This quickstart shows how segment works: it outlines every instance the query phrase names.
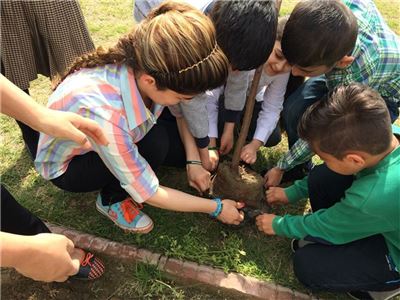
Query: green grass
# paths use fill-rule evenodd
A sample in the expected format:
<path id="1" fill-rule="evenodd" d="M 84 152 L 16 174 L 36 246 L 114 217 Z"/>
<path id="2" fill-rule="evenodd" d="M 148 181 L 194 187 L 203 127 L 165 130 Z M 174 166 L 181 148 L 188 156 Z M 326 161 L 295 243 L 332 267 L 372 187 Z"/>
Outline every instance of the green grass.
<path id="1" fill-rule="evenodd" d="M 62 191 L 41 178 L 35 171 L 25 149 L 16 123 L 8 117 L 1 116 L 0 168 L 3 182 L 21 203 L 45 220 L 127 244 L 132 244 L 143 247 L 177 258 L 181 258 L 219 267 L 227 271 L 231 270 L 300 290 L 305 291 L 292 272 L 291 257 L 288 239 L 277 237 L 269 237 L 259 233 L 253 226 L 238 230 L 234 230 L 200 214 L 184 214 L 165 211 L 147 206 L 144 210 L 155 220 L 155 229 L 147 235 L 126 234 L 101 215 L 95 211 L 95 193 L 79 194 Z M 81 0 L 81 6 L 94 41 L 96 45 L 111 46 L 120 35 L 128 31 L 133 24 L 132 17 L 132 0 L 122 0 L 114 1 L 102 0 Z M 184 169 L 164 168 L 158 174 L 162 184 L 193 193 L 187 184 Z M 392 27 L 399 33 L 399 25 L 397 19 L 399 1 L 376 1 Z M 45 104 L 50 93 L 50 83 L 47 78 L 41 77 L 32 83 L 30 90 L 33 98 Z M 267 165 L 272 165 L 285 150 L 284 144 L 274 149 L 264 149 L 256 167 L 260 170 Z M 303 202 L 296 206 L 278 210 L 277 213 L 301 213 L 307 204 Z M 282 14 L 289 13 L 297 1 L 283 1 Z M 150 270 L 141 273 L 136 271 L 136 276 L 154 275 Z M 147 287 L 147 291 L 152 291 L 153 287 Z M 327 298 L 334 298 L 332 294 Z"/>
<path id="2" fill-rule="evenodd" d="M 106 266 L 106 271 L 102 277 L 94 281 L 84 281 L 70 280 L 64 283 L 48 283 L 36 282 L 16 273 L 15 271 L 7 269 L 1 269 L 2 284 L 1 295 L 3 299 L 27 299 L 31 300 L 50 299 L 61 299 L 65 300 L 86 299 L 111 299 L 115 300 L 124 299 L 174 299 L 181 300 L 185 299 L 198 300 L 202 299 L 217 300 L 239 300 L 239 295 L 222 289 L 212 288 L 199 283 L 181 281 L 177 282 L 174 278 L 167 278 L 158 270 L 154 266 L 143 264 L 136 264 L 114 258 L 102 257 Z"/>

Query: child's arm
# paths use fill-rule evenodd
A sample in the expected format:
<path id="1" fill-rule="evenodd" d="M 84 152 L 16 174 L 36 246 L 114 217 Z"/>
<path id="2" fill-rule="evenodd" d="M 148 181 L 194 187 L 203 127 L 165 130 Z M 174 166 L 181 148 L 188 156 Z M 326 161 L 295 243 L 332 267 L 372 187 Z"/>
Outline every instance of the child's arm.
<path id="1" fill-rule="evenodd" d="M 225 99 L 224 104 L 225 108 L 224 113 L 224 130 L 221 137 L 221 143 L 220 150 L 221 154 L 226 154 L 230 152 L 233 146 L 233 132 L 235 124 L 238 122 L 242 111 L 245 105 L 246 100 L 246 96 L 250 74 L 251 74 L 251 71 L 230 71 L 228 77 L 224 92 Z"/>
<path id="2" fill-rule="evenodd" d="M 398 224 L 399 216 L 398 208 L 396 210 L 397 201 L 387 202 L 379 206 L 373 205 L 369 206 L 364 205 L 373 199 L 382 199 L 382 195 L 378 192 L 373 191 L 376 187 L 376 182 L 371 181 L 363 183 L 363 187 L 358 186 L 357 181 L 347 190 L 344 198 L 339 202 L 327 209 L 321 209 L 313 213 L 302 216 L 294 216 L 290 215 L 280 216 L 264 217 L 264 229 L 270 226 L 275 234 L 292 238 L 300 239 L 308 236 L 320 238 L 335 244 L 342 244 L 367 237 L 373 235 L 388 232 L 395 231 Z M 387 200 L 394 197 L 388 195 Z M 396 199 L 399 195 L 395 195 Z"/>
<path id="3" fill-rule="evenodd" d="M 266 143 L 271 134 L 275 128 L 279 120 L 281 111 L 282 111 L 285 92 L 290 73 L 281 74 L 273 77 L 268 76 L 263 73 L 263 81 L 267 81 L 267 87 L 264 92 L 262 106 L 257 119 L 257 126 L 254 134 L 253 139 L 250 143 L 243 147 L 241 154 L 241 159 L 247 163 L 251 164 L 255 162 L 257 157 L 256 154 L 259 148 Z M 262 81 L 261 83 L 265 85 Z"/>
<path id="4" fill-rule="evenodd" d="M 294 184 L 286 188 L 276 187 L 269 187 L 265 192 L 267 202 L 271 205 L 279 204 L 283 204 L 294 203 L 302 199 L 306 199 L 308 196 L 308 177 L 306 177 L 301 180 L 297 180 Z"/>
<path id="5" fill-rule="evenodd" d="M 272 168 L 266 173 L 265 177 L 267 187 L 280 185 L 279 184 L 285 171 L 287 171 L 298 165 L 307 161 L 311 159 L 314 154 L 309 147 L 308 143 L 303 140 L 299 139 L 293 146 L 278 162 L 276 167 Z"/>
<path id="6" fill-rule="evenodd" d="M 189 185 L 194 188 L 201 193 L 209 189 L 210 183 L 210 173 L 201 165 L 191 164 L 187 164 L 186 166 Z M 198 161 L 200 160 L 198 148 L 197 148 L 194 140 L 187 127 L 186 120 L 183 118 L 177 118 L 177 124 L 180 136 L 182 141 L 185 148 L 186 158 L 187 161 Z M 208 149 L 206 148 L 206 149 L 208 153 Z"/>
<path id="7" fill-rule="evenodd" d="M 204 93 L 194 97 L 193 99 L 186 101 L 182 101 L 179 106 L 186 121 L 188 129 L 194 138 L 196 144 L 199 149 L 207 148 L 209 144 L 209 135 L 208 137 L 209 128 L 208 119 L 206 118 L 207 114 L 207 104 L 208 94 Z"/>
<path id="8" fill-rule="evenodd" d="M 267 87 L 264 94 L 263 99 L 261 110 L 258 116 L 257 121 L 257 126 L 253 138 L 263 142 L 265 144 L 278 123 L 283 106 L 285 92 L 290 73 L 284 73 L 273 77 L 271 83 Z"/>
<path id="9" fill-rule="evenodd" d="M 194 138 L 203 167 L 209 171 L 213 171 L 217 167 L 219 158 L 215 151 L 210 153 L 208 149 L 210 145 L 209 130 L 209 121 L 207 117 L 209 115 L 208 110 L 208 101 L 212 101 L 214 97 L 214 93 L 212 91 L 208 91 L 204 93 L 195 97 L 191 101 L 186 101 L 180 104 L 180 107 L 185 118 L 190 133 Z"/>
<path id="10" fill-rule="evenodd" d="M 208 135 L 210 138 L 210 146 L 212 147 L 216 147 L 217 145 L 216 141 L 219 136 L 218 129 L 218 120 L 219 102 L 219 98 L 223 92 L 223 87 L 220 87 L 213 90 L 209 91 L 206 92 L 208 96 L 207 103 L 207 108 L 209 127 L 209 131 Z"/>

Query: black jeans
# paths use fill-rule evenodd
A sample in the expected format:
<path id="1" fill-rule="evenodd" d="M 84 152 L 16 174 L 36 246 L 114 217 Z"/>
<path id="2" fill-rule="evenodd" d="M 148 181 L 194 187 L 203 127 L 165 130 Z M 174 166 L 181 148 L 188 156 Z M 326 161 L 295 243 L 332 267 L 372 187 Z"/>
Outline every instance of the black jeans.
<path id="1" fill-rule="evenodd" d="M 2 184 L 1 187 L 1 231 L 20 235 L 35 235 L 41 233 L 49 233 L 50 231 L 44 223 L 38 218 L 29 211 L 20 205 Z"/>
<path id="2" fill-rule="evenodd" d="M 36 158 L 37 148 L 39 140 L 40 132 L 36 131 L 27 125 L 19 121 L 16 121 L 21 130 L 22 136 L 23 139 L 26 147 L 33 161 Z"/>
<path id="3" fill-rule="evenodd" d="M 90 152 L 83 155 L 76 156 L 71 160 L 65 173 L 50 181 L 59 188 L 72 192 L 90 192 L 99 190 L 103 200 L 103 205 L 107 205 L 124 200 L 128 195 L 126 191 L 122 188 L 118 179 L 110 171 L 96 152 Z M 137 143 L 139 153 L 144 157 L 155 172 L 161 165 L 179 167 L 184 167 L 186 161 L 184 148 L 179 135 L 175 118 L 171 116 L 168 109 L 165 109 L 157 122 L 141 141 Z"/>
<path id="4" fill-rule="evenodd" d="M 314 244 L 309 244 L 297 250 L 294 255 L 294 271 L 296 276 L 304 285 L 313 290 L 323 290 L 335 292 L 343 292 L 364 290 L 369 291 L 382 291 L 395 289 L 400 286 L 400 274 L 396 272 L 383 236 L 378 234 L 342 245 L 333 245 L 325 241 L 306 237 L 307 240 L 318 241 Z M 346 191 L 351 185 L 353 181 L 353 176 L 343 176 L 332 171 L 324 164 L 315 167 L 310 171 L 308 184 L 310 200 L 313 211 L 329 207 L 340 201 Z"/>

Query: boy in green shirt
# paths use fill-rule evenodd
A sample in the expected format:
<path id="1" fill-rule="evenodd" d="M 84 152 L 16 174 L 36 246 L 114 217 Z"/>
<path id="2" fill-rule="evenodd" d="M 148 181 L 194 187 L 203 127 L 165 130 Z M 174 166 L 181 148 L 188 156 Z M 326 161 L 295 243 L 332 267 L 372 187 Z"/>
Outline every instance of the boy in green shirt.
<path id="1" fill-rule="evenodd" d="M 303 116 L 298 127 L 299 136 L 307 142 L 311 148 L 325 163 L 312 169 L 308 177 L 287 188 L 271 187 L 265 193 L 269 204 L 287 204 L 309 197 L 313 213 L 302 216 L 263 214 L 257 218 L 257 227 L 267 234 L 284 236 L 295 239 L 294 271 L 299 280 L 312 290 L 324 290 L 340 292 L 350 292 L 361 299 L 381 299 L 383 291 L 390 291 L 391 296 L 396 293 L 400 293 L 400 186 L 400 130 L 397 126 L 392 128 L 389 113 L 384 101 L 378 93 L 363 85 L 354 83 L 348 86 L 339 86 L 327 95 L 327 99 L 323 99 L 310 107 Z"/>

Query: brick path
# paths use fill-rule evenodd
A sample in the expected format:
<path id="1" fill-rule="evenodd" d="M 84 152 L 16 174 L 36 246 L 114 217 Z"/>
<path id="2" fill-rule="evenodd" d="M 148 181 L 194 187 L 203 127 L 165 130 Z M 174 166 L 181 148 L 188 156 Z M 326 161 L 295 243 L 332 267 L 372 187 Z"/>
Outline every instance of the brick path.
<path id="1" fill-rule="evenodd" d="M 137 262 L 141 262 L 157 266 L 158 269 L 184 281 L 198 282 L 220 288 L 232 289 L 236 291 L 253 297 L 271 300 L 302 299 L 312 299 L 310 296 L 275 284 L 259 280 L 258 279 L 232 272 L 226 273 L 220 269 L 198 264 L 194 262 L 174 259 L 145 249 L 138 248 L 134 246 L 126 245 L 102 238 L 63 227 L 50 224 L 47 224 L 52 232 L 65 235 L 71 239 L 77 247 L 88 249 L 95 252 L 117 257 Z"/>

